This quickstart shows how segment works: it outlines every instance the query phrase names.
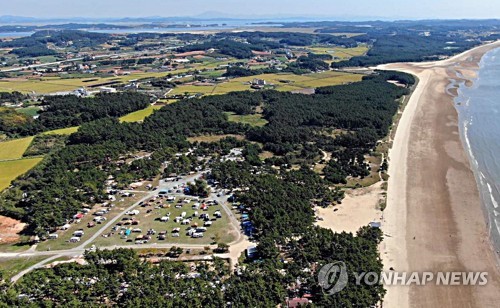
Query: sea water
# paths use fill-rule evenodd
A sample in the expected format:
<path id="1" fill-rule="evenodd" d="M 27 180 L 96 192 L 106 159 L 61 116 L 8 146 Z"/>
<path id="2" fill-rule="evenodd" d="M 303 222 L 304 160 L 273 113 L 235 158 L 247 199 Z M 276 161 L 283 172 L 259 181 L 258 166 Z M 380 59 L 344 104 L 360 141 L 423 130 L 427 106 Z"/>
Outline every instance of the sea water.
<path id="1" fill-rule="evenodd" d="M 489 233 L 494 249 L 497 253 L 497 257 L 500 257 L 500 132 L 500 47 L 485 54 L 481 60 L 478 75 L 471 87 L 467 87 L 464 83 L 459 84 L 458 96 L 455 100 L 457 104 L 461 135 L 470 159 L 472 168 L 476 177 Z"/>

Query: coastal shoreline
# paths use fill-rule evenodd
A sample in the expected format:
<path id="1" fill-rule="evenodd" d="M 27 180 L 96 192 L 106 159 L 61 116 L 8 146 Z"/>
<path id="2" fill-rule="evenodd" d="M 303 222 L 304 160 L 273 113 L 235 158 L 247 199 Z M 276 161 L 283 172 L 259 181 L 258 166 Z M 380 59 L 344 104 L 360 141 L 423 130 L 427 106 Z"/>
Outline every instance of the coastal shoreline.
<path id="1" fill-rule="evenodd" d="M 398 124 L 393 145 L 389 153 L 389 169 L 388 198 L 382 226 L 385 238 L 381 248 L 381 255 L 386 270 L 405 271 L 488 271 L 489 284 L 483 287 L 453 286 L 397 286 L 387 287 L 387 294 L 384 300 L 384 307 L 438 307 L 458 306 L 477 307 L 494 306 L 499 300 L 500 276 L 492 247 L 489 240 L 486 224 L 475 178 L 458 128 L 458 114 L 454 104 L 454 96 L 448 88 L 452 79 L 460 79 L 470 85 L 477 74 L 480 60 L 486 52 L 500 46 L 499 42 L 480 46 L 443 61 L 419 63 L 398 63 L 379 66 L 378 69 L 397 70 L 415 75 L 419 80 Z"/>

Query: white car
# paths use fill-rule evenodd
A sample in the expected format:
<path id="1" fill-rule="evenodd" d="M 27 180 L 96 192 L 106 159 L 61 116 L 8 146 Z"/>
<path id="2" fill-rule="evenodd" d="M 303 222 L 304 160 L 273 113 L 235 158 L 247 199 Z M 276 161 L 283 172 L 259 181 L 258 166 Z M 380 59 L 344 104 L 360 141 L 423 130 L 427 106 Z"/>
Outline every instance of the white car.
<path id="1" fill-rule="evenodd" d="M 128 211 L 124 214 L 129 215 L 137 215 L 141 212 L 138 210 L 131 210 L 133 211 Z"/>

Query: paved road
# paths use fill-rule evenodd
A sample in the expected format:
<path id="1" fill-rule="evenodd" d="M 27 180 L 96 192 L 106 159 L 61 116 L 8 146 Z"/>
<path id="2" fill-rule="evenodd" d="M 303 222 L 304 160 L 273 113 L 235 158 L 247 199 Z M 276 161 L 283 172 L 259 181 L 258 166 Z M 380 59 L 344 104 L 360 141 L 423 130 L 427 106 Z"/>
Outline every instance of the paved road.
<path id="1" fill-rule="evenodd" d="M 0 253 L 0 258 L 26 257 L 37 256 L 48 256 L 50 257 L 24 270 L 11 278 L 11 282 L 15 282 L 23 276 L 33 270 L 39 268 L 56 259 L 62 257 L 73 257 L 82 255 L 90 244 L 103 233 L 114 225 L 116 221 L 128 211 L 130 211 L 139 206 L 139 203 L 149 199 L 158 194 L 159 190 L 174 190 L 174 186 L 190 182 L 200 178 L 206 171 L 202 171 L 192 175 L 181 178 L 182 180 L 170 182 L 160 181 L 159 189 L 154 191 L 147 191 L 147 195 L 112 218 L 93 235 L 80 245 L 74 248 L 65 250 L 39 251 L 29 250 L 25 252 L 15 253 Z M 203 249 L 208 246 L 213 249 L 216 245 L 185 244 L 171 243 L 151 243 L 153 244 L 133 245 L 117 245 L 109 247 L 99 247 L 99 249 L 109 249 L 126 248 L 133 249 L 156 248 L 170 248 L 174 246 L 178 247 L 196 249 Z M 212 193 L 209 197 L 209 199 L 217 200 L 220 205 L 228 216 L 232 227 L 239 236 L 236 240 L 229 244 L 230 246 L 239 244 L 246 240 L 240 231 L 240 223 L 232 211 L 228 207 L 225 201 L 226 195 L 217 196 L 217 193 Z M 177 196 L 182 194 L 173 194 Z"/>

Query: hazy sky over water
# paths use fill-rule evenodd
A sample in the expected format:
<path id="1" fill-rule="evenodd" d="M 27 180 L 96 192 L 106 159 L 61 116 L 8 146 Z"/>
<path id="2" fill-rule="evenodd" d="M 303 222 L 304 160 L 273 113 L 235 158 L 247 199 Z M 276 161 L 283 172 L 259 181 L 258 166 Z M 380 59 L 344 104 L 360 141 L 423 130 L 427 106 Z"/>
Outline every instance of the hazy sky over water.
<path id="1" fill-rule="evenodd" d="M 340 0 L 0 0 L 0 15 L 9 15 L 39 17 L 100 17 L 187 16 L 193 16 L 209 12 L 217 12 L 224 16 L 245 17 L 268 16 L 301 16 L 351 18 L 356 17 L 376 17 L 393 19 L 414 18 L 500 18 L 500 0 L 356 0 L 352 1 Z"/>

